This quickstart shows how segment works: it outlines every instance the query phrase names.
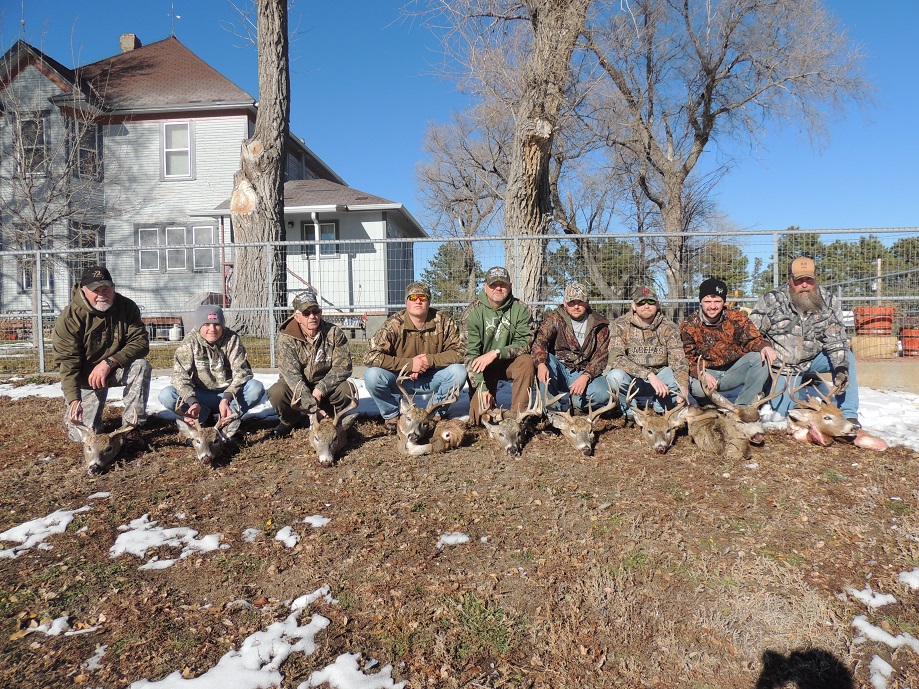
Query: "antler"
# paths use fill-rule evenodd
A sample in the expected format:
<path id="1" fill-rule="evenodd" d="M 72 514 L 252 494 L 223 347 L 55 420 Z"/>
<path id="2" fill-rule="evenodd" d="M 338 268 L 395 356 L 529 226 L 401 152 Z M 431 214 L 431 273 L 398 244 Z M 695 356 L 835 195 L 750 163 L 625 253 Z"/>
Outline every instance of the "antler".
<path id="1" fill-rule="evenodd" d="M 803 407 L 814 410 L 820 410 L 820 403 L 815 399 L 809 396 L 804 401 L 795 396 L 797 392 L 811 385 L 811 381 L 806 381 L 798 385 L 794 386 L 788 393 L 792 401 Z"/>
<path id="2" fill-rule="evenodd" d="M 350 379 L 348 380 L 349 390 L 349 394 L 348 396 L 349 404 L 340 410 L 335 412 L 332 419 L 333 425 L 338 426 L 340 422 L 347 413 L 358 406 L 358 393 L 356 387 Z"/>
<path id="3" fill-rule="evenodd" d="M 786 367 L 784 361 L 777 372 L 773 372 L 770 366 L 770 375 L 772 382 L 769 394 L 753 403 L 757 407 L 761 407 L 764 403 L 769 401 L 782 395 L 787 388 L 787 384 L 781 388 L 777 389 L 777 386 L 782 377 Z"/>
<path id="4" fill-rule="evenodd" d="M 414 407 L 414 394 L 409 394 L 404 388 L 401 383 L 406 380 L 410 380 L 410 376 L 406 373 L 411 370 L 411 363 L 407 363 L 402 367 L 396 380 L 398 387 L 407 401 Z"/>
<path id="5" fill-rule="evenodd" d="M 592 398 L 589 398 L 588 403 L 588 413 L 587 417 L 592 424 L 599 415 L 613 408 L 618 405 L 618 395 L 613 393 L 612 387 L 608 379 L 604 377 L 609 393 L 609 401 L 606 405 L 595 410 L 592 409 Z"/>
<path id="6" fill-rule="evenodd" d="M 633 378 L 630 382 L 629 386 L 627 390 L 626 401 L 626 407 L 631 407 L 631 403 L 633 399 L 637 396 L 638 392 L 637 384 L 639 379 Z"/>
<path id="7" fill-rule="evenodd" d="M 530 416 L 540 417 L 544 414 L 543 399 L 538 387 L 538 382 L 534 381 L 534 393 L 530 397 L 527 408 L 517 414 L 517 419 L 519 423 Z M 565 395 L 564 394 L 553 400 L 553 403 Z"/>
<path id="8" fill-rule="evenodd" d="M 433 403 L 433 394 L 426 410 L 426 418 L 431 419 L 438 408 L 452 404 L 458 400 L 461 386 L 457 384 L 454 384 L 449 391 L 446 397 L 438 403 Z"/>

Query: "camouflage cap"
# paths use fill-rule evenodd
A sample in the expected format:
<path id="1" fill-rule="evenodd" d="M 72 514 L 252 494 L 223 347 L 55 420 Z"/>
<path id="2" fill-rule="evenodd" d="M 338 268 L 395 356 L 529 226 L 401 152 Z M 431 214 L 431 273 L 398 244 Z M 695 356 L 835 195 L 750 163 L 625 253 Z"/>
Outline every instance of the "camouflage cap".
<path id="1" fill-rule="evenodd" d="M 584 284 L 576 282 L 566 286 L 564 293 L 564 302 L 569 303 L 573 301 L 589 302 L 588 290 Z"/>
<path id="2" fill-rule="evenodd" d="M 292 303 L 293 310 L 304 312 L 311 308 L 321 308 L 318 302 L 318 299 L 315 293 L 311 291 L 305 291 L 296 295 Z"/>
<path id="3" fill-rule="evenodd" d="M 495 283 L 500 282 L 510 284 L 511 281 L 509 272 L 504 266 L 493 266 L 486 272 L 485 284 L 490 286 Z"/>
<path id="4" fill-rule="evenodd" d="M 632 293 L 632 301 L 636 303 L 643 300 L 654 300 L 656 303 L 660 301 L 654 288 L 650 286 L 637 286 Z"/>
<path id="5" fill-rule="evenodd" d="M 405 298 L 418 294 L 426 296 L 430 301 L 431 297 L 431 292 L 430 288 L 426 283 L 419 281 L 410 282 L 406 287 L 405 292 Z"/>

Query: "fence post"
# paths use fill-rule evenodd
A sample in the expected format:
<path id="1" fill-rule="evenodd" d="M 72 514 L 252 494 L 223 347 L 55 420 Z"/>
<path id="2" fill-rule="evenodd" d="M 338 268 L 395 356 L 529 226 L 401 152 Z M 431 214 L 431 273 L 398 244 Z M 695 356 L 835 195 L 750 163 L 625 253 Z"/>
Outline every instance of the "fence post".
<path id="1" fill-rule="evenodd" d="M 519 256 L 519 236 L 515 234 L 513 238 L 514 270 L 514 274 L 512 277 L 512 284 L 516 285 L 520 285 L 519 274 L 519 267 L 520 263 Z"/>
<path id="2" fill-rule="evenodd" d="M 775 232 L 773 235 L 773 289 L 777 289 L 779 285 L 779 233 Z"/>
<path id="3" fill-rule="evenodd" d="M 266 244 L 265 249 L 267 254 L 268 290 L 269 324 L 269 339 L 270 367 L 275 369 L 276 363 L 275 358 L 276 354 L 275 349 L 275 341 L 274 334 L 276 329 L 274 305 L 274 279 L 273 248 L 271 244 Z"/>
<path id="4" fill-rule="evenodd" d="M 36 312 L 33 316 L 33 326 L 37 328 L 35 340 L 37 345 L 38 367 L 38 371 L 42 374 L 46 372 L 45 364 L 43 326 L 42 313 L 42 275 L 41 252 L 36 250 L 35 273 L 33 276 L 33 282 L 37 280 L 37 289 Z"/>

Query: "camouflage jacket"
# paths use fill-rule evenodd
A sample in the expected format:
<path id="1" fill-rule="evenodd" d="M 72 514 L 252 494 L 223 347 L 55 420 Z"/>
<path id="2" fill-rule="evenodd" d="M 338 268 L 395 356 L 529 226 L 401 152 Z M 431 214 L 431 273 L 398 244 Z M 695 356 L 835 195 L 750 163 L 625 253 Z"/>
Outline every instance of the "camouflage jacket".
<path id="1" fill-rule="evenodd" d="M 716 323 L 708 323 L 702 319 L 702 311 L 697 311 L 682 321 L 679 327 L 685 353 L 690 369 L 690 374 L 695 378 L 697 364 L 701 358 L 707 367 L 717 369 L 725 369 L 749 352 L 758 352 L 770 345 L 752 323 L 746 313 L 737 309 L 725 308 Z"/>
<path id="2" fill-rule="evenodd" d="M 378 367 L 397 373 L 417 355 L 426 353 L 433 368 L 442 368 L 451 364 L 462 362 L 463 358 L 458 327 L 449 315 L 431 307 L 427 320 L 421 329 L 416 329 L 404 309 L 390 317 L 373 336 L 364 359 L 364 365 Z"/>
<path id="3" fill-rule="evenodd" d="M 346 337 L 338 326 L 325 321 L 320 322 L 319 333 L 313 338 L 307 338 L 292 316 L 282 323 L 277 342 L 277 365 L 281 379 L 292 389 L 292 401 L 298 401 L 306 409 L 316 404 L 311 395 L 313 388 L 318 388 L 326 397 L 352 374 L 352 361 Z"/>
<path id="4" fill-rule="evenodd" d="M 802 314 L 796 311 L 790 299 L 789 290 L 787 286 L 767 292 L 756 304 L 749 319 L 770 342 L 778 354 L 778 359 L 786 365 L 789 373 L 800 373 L 808 369 L 812 361 L 821 351 L 825 352 L 830 364 L 834 369 L 840 367 L 847 368 L 847 357 L 848 341 L 842 321 L 841 308 L 835 295 L 819 287 L 825 306 L 821 310 L 810 314 Z"/>
<path id="5" fill-rule="evenodd" d="M 608 358 L 609 338 L 609 322 L 606 317 L 591 310 L 587 311 L 587 328 L 583 347 L 579 344 L 572 326 L 572 319 L 563 306 L 561 306 L 546 314 L 536 334 L 531 353 L 536 364 L 546 363 L 548 354 L 552 353 L 569 371 L 581 371 L 587 373 L 592 379 L 602 374 Z"/>
<path id="6" fill-rule="evenodd" d="M 254 377 L 247 359 L 247 353 L 239 335 L 229 328 L 225 328 L 221 337 L 215 344 L 208 343 L 196 330 L 187 334 L 175 352 L 172 383 L 183 401 L 193 397 L 195 388 L 222 392 L 230 398 L 235 397 L 246 383 Z"/>
<path id="7" fill-rule="evenodd" d="M 137 359 L 144 358 L 149 351 L 149 337 L 141 318 L 140 311 L 136 303 L 116 292 L 112 308 L 104 312 L 99 311 L 88 304 L 80 287 L 76 286 L 72 289 L 70 302 L 55 321 L 52 342 L 55 365 L 59 367 L 63 392 L 67 403 L 80 399 L 79 388 L 89 388 L 88 377 L 94 367 L 106 358 L 112 358 L 122 367 L 126 367 Z"/>
<path id="8" fill-rule="evenodd" d="M 478 388 L 484 380 L 483 374 L 473 371 L 471 365 L 472 361 L 486 352 L 496 349 L 500 350 L 499 360 L 512 360 L 521 355 L 529 353 L 534 333 L 533 321 L 530 307 L 512 295 L 498 308 L 492 307 L 483 289 L 479 294 L 477 300 L 466 307 L 461 316 L 461 344 L 469 377 L 473 387 Z"/>
<path id="9" fill-rule="evenodd" d="M 610 324 L 609 356 L 607 370 L 620 369 L 632 376 L 646 380 L 651 373 L 656 373 L 666 367 L 671 367 L 678 385 L 688 388 L 688 367 L 679 330 L 675 323 L 665 318 L 662 312 L 658 312 L 650 325 L 645 325 L 633 312 L 619 317 Z"/>

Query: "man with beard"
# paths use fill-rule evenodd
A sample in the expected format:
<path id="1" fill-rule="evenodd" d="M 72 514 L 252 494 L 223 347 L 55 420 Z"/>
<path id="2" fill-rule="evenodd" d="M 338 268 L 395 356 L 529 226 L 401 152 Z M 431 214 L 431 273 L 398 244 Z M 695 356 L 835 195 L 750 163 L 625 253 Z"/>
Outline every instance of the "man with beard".
<path id="1" fill-rule="evenodd" d="M 90 266 L 83 271 L 79 285 L 73 287 L 70 302 L 55 321 L 52 344 L 55 361 L 59 367 L 67 411 L 65 421 L 71 440 L 80 441 L 79 434 L 69 426 L 73 423 L 84 423 L 98 432 L 102 430 L 102 415 L 109 388 L 124 386 L 123 422 L 142 425 L 146 418 L 146 405 L 149 393 L 151 366 L 144 358 L 149 350 L 148 333 L 142 321 L 139 308 L 133 301 L 115 292 L 111 275 L 104 266 Z"/>
<path id="2" fill-rule="evenodd" d="M 859 429 L 858 414 L 859 400 L 854 356 L 850 349 L 842 321 L 841 307 L 834 295 L 820 287 L 817 281 L 815 263 L 810 257 L 798 257 L 789 266 L 787 283 L 784 287 L 767 292 L 756 304 L 749 319 L 771 343 L 775 351 L 769 362 L 774 368 L 783 363 L 788 379 L 815 377 L 820 373 L 832 373 L 833 384 L 836 388 L 835 402 L 847 419 Z M 771 402 L 774 410 L 785 418 L 793 403 L 789 395 L 783 394 Z"/>

